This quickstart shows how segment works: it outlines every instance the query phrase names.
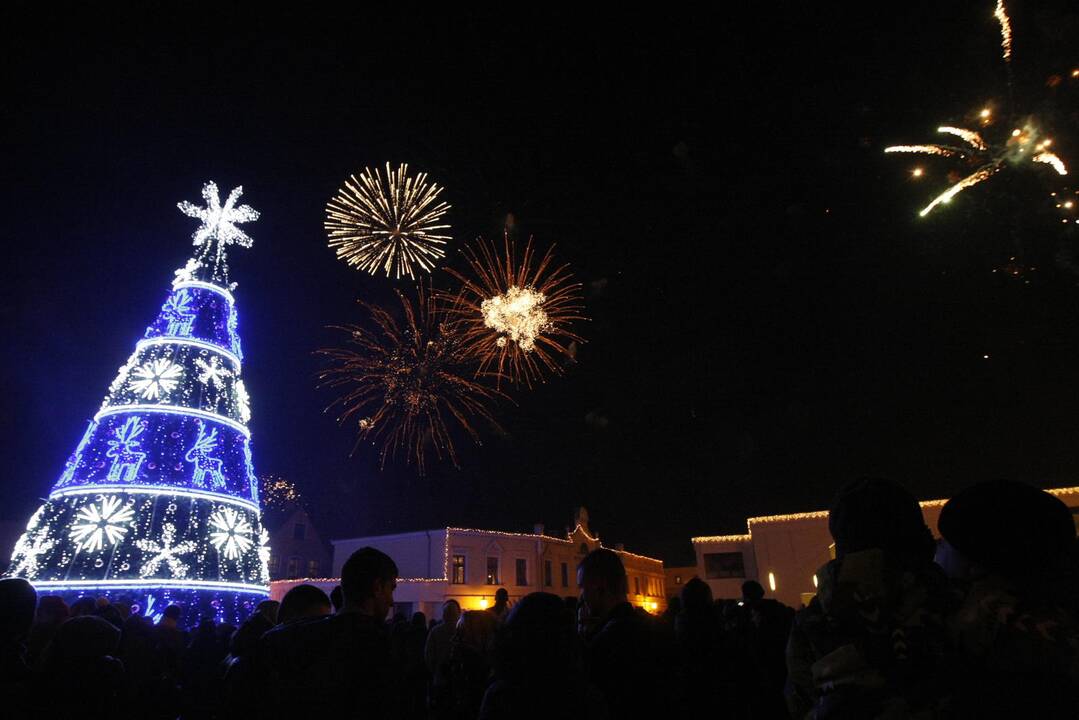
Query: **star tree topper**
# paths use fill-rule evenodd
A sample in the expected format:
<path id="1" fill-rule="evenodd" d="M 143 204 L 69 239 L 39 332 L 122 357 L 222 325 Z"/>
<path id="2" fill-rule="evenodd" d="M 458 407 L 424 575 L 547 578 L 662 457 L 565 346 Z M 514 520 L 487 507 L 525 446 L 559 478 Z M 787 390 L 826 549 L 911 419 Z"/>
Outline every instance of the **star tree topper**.
<path id="1" fill-rule="evenodd" d="M 246 248 L 252 247 L 253 239 L 238 228 L 237 224 L 257 220 L 260 214 L 248 205 L 235 205 L 244 191 L 241 185 L 230 192 L 223 206 L 220 201 L 218 186 L 212 180 L 203 185 L 202 196 L 206 203 L 204 208 L 187 201 L 178 203 L 179 210 L 188 216 L 201 220 L 202 224 L 193 235 L 193 244 L 201 248 L 196 259 L 199 268 L 206 267 L 210 272 L 209 280 L 228 285 L 227 266 L 225 259 L 226 246 L 233 244 Z"/>

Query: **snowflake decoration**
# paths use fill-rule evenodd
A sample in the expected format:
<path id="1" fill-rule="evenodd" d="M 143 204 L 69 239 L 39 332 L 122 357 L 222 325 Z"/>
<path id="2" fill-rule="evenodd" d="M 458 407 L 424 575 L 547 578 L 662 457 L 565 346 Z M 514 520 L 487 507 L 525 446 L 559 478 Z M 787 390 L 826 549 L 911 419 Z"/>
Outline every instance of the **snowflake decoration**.
<path id="1" fill-rule="evenodd" d="M 209 181 L 203 186 L 202 195 L 207 207 L 199 207 L 187 201 L 178 203 L 178 207 L 185 215 L 201 220 L 202 224 L 193 235 L 193 245 L 200 246 L 210 240 L 216 240 L 223 245 L 235 244 L 246 248 L 252 246 L 253 240 L 235 224 L 257 220 L 260 214 L 248 205 L 234 206 L 243 192 L 242 185 L 231 191 L 224 205 L 220 204 L 219 189 L 215 182 Z"/>
<path id="2" fill-rule="evenodd" d="M 70 538 L 75 541 L 78 550 L 86 550 L 92 552 L 100 549 L 109 544 L 115 544 L 122 540 L 128 529 L 128 525 L 134 517 L 134 511 L 129 507 L 121 507 L 122 501 L 116 497 L 107 497 L 102 500 L 100 506 L 92 504 L 79 510 L 74 524 L 70 532 Z"/>
<path id="3" fill-rule="evenodd" d="M 195 273 L 202 265 L 199 261 L 194 258 L 190 258 L 184 267 L 177 269 L 174 273 L 175 277 L 172 284 L 174 289 L 184 283 L 195 281 Z"/>
<path id="4" fill-rule="evenodd" d="M 250 399 L 243 380 L 238 380 L 235 385 L 236 401 L 237 410 L 242 422 L 247 423 L 251 419 L 250 403 Z"/>
<path id="5" fill-rule="evenodd" d="M 260 578 L 263 583 L 270 583 L 269 568 L 269 562 L 271 551 L 269 544 L 269 535 L 266 529 L 262 528 L 260 534 L 260 545 L 258 549 L 258 555 L 260 563 Z"/>
<path id="6" fill-rule="evenodd" d="M 205 385 L 210 385 L 219 390 L 223 387 L 226 379 L 232 375 L 231 371 L 223 365 L 217 356 L 211 356 L 209 362 L 201 358 L 196 359 L 196 365 L 201 372 L 198 377 L 199 381 Z"/>
<path id="7" fill-rule="evenodd" d="M 143 563 L 140 572 L 140 577 L 146 578 L 156 574 L 159 570 L 162 564 L 166 564 L 173 578 L 185 578 L 188 570 L 188 565 L 179 559 L 178 555 L 186 554 L 195 550 L 197 544 L 193 541 L 185 541 L 174 545 L 176 529 L 172 523 L 165 523 L 163 527 L 160 542 L 149 539 L 141 539 L 135 542 L 136 546 L 145 552 L 155 553 L 150 559 Z"/>
<path id="8" fill-rule="evenodd" d="M 40 569 L 39 558 L 51 550 L 55 545 L 55 541 L 46 537 L 47 532 L 39 532 L 31 540 L 28 535 L 21 537 L 14 548 L 13 563 L 8 572 L 10 576 L 32 579 L 36 577 Z"/>
<path id="9" fill-rule="evenodd" d="M 164 395 L 172 391 L 178 384 L 184 370 L 178 365 L 162 357 L 148 362 L 132 371 L 134 379 L 131 383 L 132 389 L 141 394 L 143 398 L 155 400 L 162 399 Z"/>
<path id="10" fill-rule="evenodd" d="M 249 550 L 253 543 L 250 537 L 253 530 L 252 525 L 234 509 L 225 507 L 212 514 L 209 519 L 210 525 L 215 529 L 210 535 L 211 544 L 227 559 L 236 559 Z"/>

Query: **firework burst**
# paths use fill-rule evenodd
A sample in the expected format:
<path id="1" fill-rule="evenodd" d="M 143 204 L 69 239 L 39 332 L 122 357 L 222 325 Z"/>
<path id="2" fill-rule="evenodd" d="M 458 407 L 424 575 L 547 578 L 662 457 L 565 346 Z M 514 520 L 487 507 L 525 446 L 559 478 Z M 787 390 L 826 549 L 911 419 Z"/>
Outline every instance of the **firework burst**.
<path id="1" fill-rule="evenodd" d="M 366 440 L 378 445 L 383 468 L 387 458 L 406 450 L 410 462 L 414 460 L 421 475 L 425 472 L 425 450 L 429 439 L 439 460 L 446 456 L 457 466 L 457 458 L 449 423 L 461 428 L 479 445 L 480 439 L 472 420 L 479 417 L 498 428 L 490 409 L 496 399 L 505 395 L 485 382 L 492 373 L 476 373 L 462 336 L 447 323 L 444 313 L 436 307 L 431 296 L 421 291 L 416 306 L 398 291 L 404 317 L 401 323 L 387 309 L 360 301 L 375 325 L 373 330 L 355 324 L 337 327 L 348 335 L 352 348 L 323 349 L 317 353 L 329 359 L 333 366 L 319 374 L 320 386 L 343 391 L 327 410 L 339 407 L 338 422 L 355 421 L 358 430 L 357 445 Z"/>
<path id="2" fill-rule="evenodd" d="M 326 207 L 327 218 L 324 225 L 329 237 L 329 246 L 335 250 L 337 257 L 350 265 L 374 275 L 382 272 L 397 279 L 405 276 L 414 279 L 417 272 L 430 272 L 436 262 L 445 256 L 445 245 L 452 238 L 442 233 L 451 226 L 440 222 L 450 206 L 437 200 L 442 188 L 436 184 L 428 184 L 425 172 L 410 178 L 407 164 L 402 164 L 395 172 L 387 162 L 385 178 L 377 168 L 374 172 L 366 168 L 358 178 L 353 174 Z"/>
<path id="3" fill-rule="evenodd" d="M 526 245 L 522 256 L 518 258 L 515 245 L 506 235 L 501 250 L 493 243 L 481 239 L 463 250 L 471 272 L 467 275 L 450 268 L 446 270 L 463 284 L 456 295 L 443 293 L 439 296 L 454 324 L 479 362 L 480 372 L 495 370 L 497 378 L 507 377 L 516 383 L 523 382 L 530 387 L 533 381 L 541 379 L 545 369 L 555 373 L 561 372 L 561 360 L 571 358 L 570 344 L 584 340 L 571 329 L 573 322 L 584 320 L 580 283 L 573 281 L 568 264 L 553 267 L 553 246 L 537 262 L 531 239 Z"/>
<path id="4" fill-rule="evenodd" d="M 1011 132 L 995 141 L 988 141 L 978 130 L 949 126 L 939 126 L 936 131 L 957 138 L 966 144 L 960 146 L 945 144 L 898 145 L 885 148 L 884 153 L 905 153 L 938 156 L 962 160 L 967 166 L 964 176 L 935 197 L 920 213 L 923 218 L 939 205 L 949 203 L 957 194 L 992 178 L 1005 167 L 1028 166 L 1032 163 L 1048 165 L 1059 175 L 1067 175 L 1067 166 L 1060 157 L 1048 149 L 1052 142 L 1050 138 L 1043 136 L 1033 118 L 1028 118 L 1017 128 L 1013 122 Z M 1011 86 L 1012 28 L 1003 0 L 997 0 L 993 16 L 1000 23 L 1002 57 L 1009 74 L 1009 90 Z M 994 123 L 993 110 L 987 107 L 978 112 L 979 123 L 988 129 Z M 913 174 L 919 178 L 922 174 L 919 170 Z"/>

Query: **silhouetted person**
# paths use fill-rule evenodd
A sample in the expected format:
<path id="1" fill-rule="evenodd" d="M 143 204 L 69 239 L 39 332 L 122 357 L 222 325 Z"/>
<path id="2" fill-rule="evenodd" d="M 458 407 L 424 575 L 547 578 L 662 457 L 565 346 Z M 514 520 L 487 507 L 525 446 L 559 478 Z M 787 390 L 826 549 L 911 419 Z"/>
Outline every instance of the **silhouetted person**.
<path id="1" fill-rule="evenodd" d="M 740 688 L 735 688 L 730 674 L 729 663 L 745 663 L 745 658 L 729 658 L 720 617 L 713 600 L 710 586 L 695 576 L 683 586 L 680 598 L 672 598 L 672 602 L 679 610 L 674 622 L 675 643 L 678 663 L 676 705 L 681 711 L 687 711 L 699 704 L 708 707 L 722 707 L 729 714 L 740 718 L 745 710 L 737 704 L 741 695 Z"/>
<path id="2" fill-rule="evenodd" d="M 452 705 L 451 717 L 463 720 L 475 718 L 478 714 L 484 693 L 489 682 L 493 657 L 493 642 L 498 621 L 489 610 L 473 610 L 464 612 L 458 622 L 450 653 L 450 670 Z"/>
<path id="3" fill-rule="evenodd" d="M 1064 503 L 1047 492 L 1011 480 L 980 483 L 956 495 L 942 510 L 938 525 L 943 538 L 937 557 L 966 592 L 965 599 L 950 619 L 950 627 L 959 662 L 954 717 L 1006 717 L 1079 718 L 1079 573 L 1076 566 L 1074 518 Z"/>
<path id="4" fill-rule="evenodd" d="M 344 603 L 338 614 L 283 625 L 265 634 L 259 651 L 260 677 L 265 680 L 263 716 L 275 718 L 330 716 L 348 718 L 384 718 L 399 715 L 397 684 L 401 672 L 392 663 L 388 636 L 384 621 L 393 604 L 393 593 L 396 586 L 397 568 L 391 557 L 369 546 L 352 553 L 342 568 L 341 581 Z"/>
<path id="5" fill-rule="evenodd" d="M 603 693 L 611 718 L 641 715 L 645 717 L 661 716 L 669 690 L 666 664 L 666 649 L 661 647 L 650 616 L 634 608 L 628 601 L 628 585 L 625 570 L 621 560 L 615 552 L 601 548 L 590 552 L 579 564 L 577 575 L 581 613 L 586 626 L 584 664 L 587 679 Z M 646 693 L 631 692 L 628 688 L 650 688 Z"/>
<path id="6" fill-rule="evenodd" d="M 125 667 L 125 685 L 124 702 L 128 707 L 140 708 L 145 717 L 151 718 L 175 716 L 178 710 L 177 699 L 171 676 L 165 675 L 162 657 L 158 651 L 154 627 L 148 618 L 133 613 L 125 622 L 117 655 Z"/>
<path id="7" fill-rule="evenodd" d="M 424 654 L 425 663 L 430 679 L 429 705 L 434 716 L 438 718 L 444 717 L 449 704 L 450 681 L 449 676 L 449 660 L 453 637 L 461 611 L 458 601 L 451 599 L 443 603 L 441 621 L 430 630 L 427 637 Z"/>
<path id="8" fill-rule="evenodd" d="M 424 658 L 424 653 L 428 634 L 426 616 L 421 612 L 415 612 L 404 628 L 400 651 L 399 662 L 403 676 L 402 694 L 403 698 L 401 709 L 403 717 L 421 720 L 426 716 L 427 674 Z"/>
<path id="9" fill-rule="evenodd" d="M 332 614 L 333 610 L 331 600 L 321 588 L 308 584 L 300 584 L 290 589 L 282 599 L 277 617 L 278 623 L 285 624 L 298 620 L 324 616 Z"/>
<path id="10" fill-rule="evenodd" d="M 510 607 L 508 591 L 503 588 L 499 588 L 495 594 L 495 601 L 490 610 L 497 620 L 502 621 L 505 617 Z"/>
<path id="11" fill-rule="evenodd" d="M 70 617 L 78 617 L 84 615 L 88 615 L 92 614 L 96 607 L 96 598 L 88 596 L 83 596 L 76 599 L 70 606 Z"/>
<path id="12" fill-rule="evenodd" d="M 229 647 L 230 661 L 244 656 L 252 651 L 261 636 L 276 625 L 280 606 L 279 602 L 271 600 L 264 600 L 259 603 L 250 617 L 243 622 L 233 635 Z"/>
<path id="13" fill-rule="evenodd" d="M 87 614 L 72 618 L 62 624 L 54 638 L 47 660 L 44 676 L 61 684 L 41 694 L 39 711 L 41 717 L 60 718 L 101 718 L 115 716 L 123 700 L 125 688 L 124 665 L 115 657 L 120 641 L 120 631 L 109 622 L 99 617 Z"/>
<path id="14" fill-rule="evenodd" d="M 575 620 L 562 599 L 553 594 L 538 592 L 524 597 L 510 611 L 495 636 L 493 680 L 485 692 L 479 717 L 485 720 L 508 718 L 551 718 L 570 713 L 591 720 L 607 717 L 605 704 L 599 690 L 587 684 L 583 677 L 579 642 L 575 629 Z"/>
<path id="15" fill-rule="evenodd" d="M 182 679 L 185 704 L 184 718 L 211 718 L 219 705 L 220 684 L 222 677 L 222 662 L 226 655 L 226 650 L 216 633 L 216 628 L 212 618 L 204 616 L 196 627 L 182 660 Z"/>
<path id="16" fill-rule="evenodd" d="M 343 593 L 340 585 L 336 585 L 329 595 L 333 608 L 333 612 L 338 612 L 343 605 Z"/>
<path id="17" fill-rule="evenodd" d="M 20 578 L 0 578 L 0 706 L 6 714 L 10 707 L 13 717 L 29 716 L 32 708 L 37 705 L 33 687 L 34 674 L 28 666 L 25 659 L 26 642 L 34 622 L 37 594 L 30 583 Z"/>
<path id="18" fill-rule="evenodd" d="M 45 596 L 40 598 L 34 623 L 31 629 L 27 645 L 27 663 L 33 670 L 40 670 L 43 665 L 47 649 L 59 627 L 70 615 L 70 609 L 60 596 Z"/>
<path id="19" fill-rule="evenodd" d="M 829 718 L 909 717 L 923 713 L 933 716 L 944 704 L 947 689 L 943 623 L 948 595 L 945 576 L 933 561 L 935 544 L 915 498 L 900 485 L 886 481 L 869 479 L 853 482 L 838 493 L 829 512 L 829 529 L 836 545 L 836 558 L 817 570 L 818 592 L 809 605 L 798 612 L 787 650 L 789 674 L 787 698 L 792 715 Z"/>

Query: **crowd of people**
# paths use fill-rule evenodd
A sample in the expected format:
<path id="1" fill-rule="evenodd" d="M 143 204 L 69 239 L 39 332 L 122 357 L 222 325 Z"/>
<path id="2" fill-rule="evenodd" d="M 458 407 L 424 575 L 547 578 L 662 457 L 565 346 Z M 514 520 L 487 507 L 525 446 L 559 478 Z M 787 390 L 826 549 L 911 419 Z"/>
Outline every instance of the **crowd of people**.
<path id="1" fill-rule="evenodd" d="M 836 558 L 820 569 L 818 595 L 797 612 L 769 598 L 757 582 L 745 582 L 741 599 L 714 599 L 706 582 L 693 578 L 660 617 L 630 605 L 625 570 L 617 553 L 598 548 L 579 563 L 577 598 L 534 592 L 512 604 L 503 589 L 490 610 L 464 610 L 451 598 L 431 622 L 421 613 L 390 617 L 398 570 L 392 558 L 373 548 L 359 549 L 343 565 L 340 586 L 329 596 L 313 585 L 294 586 L 279 602 L 265 601 L 237 628 L 202 617 L 187 625 L 180 606 L 168 606 L 155 624 L 123 603 L 83 596 L 69 606 L 60 596 L 38 596 L 31 584 L 17 577 L 0 580 L 0 700 L 4 717 L 95 718 L 397 718 L 421 720 L 552 717 L 571 714 L 586 718 L 665 717 L 694 709 L 729 718 L 888 718 L 1079 717 L 1079 584 L 1075 520 L 1055 496 L 1016 482 L 979 483 L 948 501 L 939 518 L 940 541 L 934 539 L 914 498 L 897 483 L 864 479 L 841 490 L 828 513 Z"/>

